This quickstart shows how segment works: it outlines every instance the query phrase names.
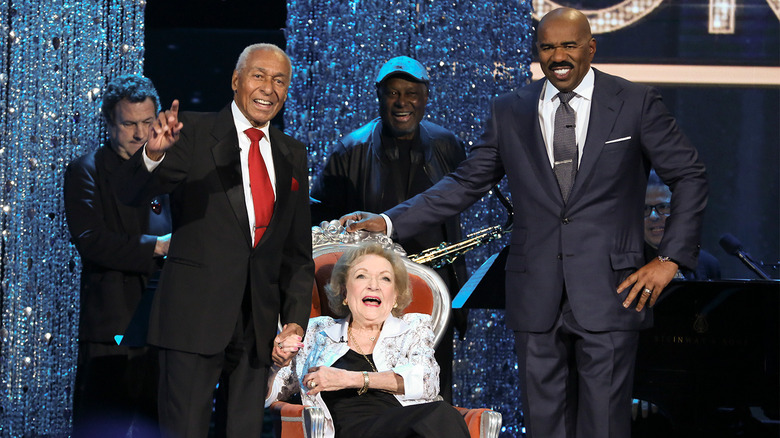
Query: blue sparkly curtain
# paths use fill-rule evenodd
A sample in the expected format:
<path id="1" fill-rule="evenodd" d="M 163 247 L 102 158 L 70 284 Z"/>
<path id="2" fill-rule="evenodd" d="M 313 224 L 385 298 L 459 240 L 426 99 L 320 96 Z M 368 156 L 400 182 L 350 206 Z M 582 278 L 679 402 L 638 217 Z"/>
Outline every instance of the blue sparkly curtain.
<path id="1" fill-rule="evenodd" d="M 0 279 L 2 312 L 0 373 L 2 381 L 0 436 L 68 436 L 70 432 L 72 387 L 75 373 L 80 265 L 74 247 L 70 243 L 63 212 L 62 179 L 65 167 L 70 160 L 97 146 L 103 131 L 99 113 L 100 96 L 105 83 L 116 75 L 142 72 L 145 0 L 51 0 L 0 1 L 0 179 L 1 239 Z"/>
<path id="2" fill-rule="evenodd" d="M 311 176 L 315 177 L 323 165 L 335 141 L 378 115 L 375 81 L 377 71 L 386 60 L 399 55 L 412 56 L 428 68 L 431 82 L 426 119 L 451 129 L 469 146 L 481 135 L 491 97 L 522 86 L 530 80 L 532 32 L 531 1 L 491 0 L 472 2 L 429 0 L 356 0 L 334 2 L 327 0 L 292 0 L 288 4 L 287 49 L 294 66 L 293 78 L 285 111 L 286 132 L 309 144 Z M 490 407 L 502 413 L 504 420 L 503 436 L 521 436 L 523 431 L 512 333 L 505 328 L 503 311 L 471 310 L 470 326 L 463 341 L 456 339 L 454 403 L 468 407 Z M 505 210 L 493 197 L 487 197 L 463 214 L 462 227 L 466 233 L 492 225 L 503 224 L 506 218 Z M 506 243 L 506 238 L 468 253 L 467 262 L 471 271 Z"/>

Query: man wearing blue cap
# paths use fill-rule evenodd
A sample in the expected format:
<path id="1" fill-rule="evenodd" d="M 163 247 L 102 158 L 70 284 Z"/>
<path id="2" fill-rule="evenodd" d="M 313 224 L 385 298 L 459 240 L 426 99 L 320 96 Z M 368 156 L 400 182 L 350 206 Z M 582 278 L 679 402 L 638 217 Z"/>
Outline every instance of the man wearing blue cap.
<path id="1" fill-rule="evenodd" d="M 414 59 L 404 56 L 389 59 L 379 70 L 376 81 L 380 116 L 347 135 L 336 144 L 326 164 L 314 184 L 311 195 L 321 203 L 312 205 L 312 217 L 315 225 L 324 220 L 338 219 L 342 215 L 351 211 L 384 211 L 426 190 L 455 168 L 465 157 L 464 146 L 452 132 L 436 124 L 423 120 L 429 93 L 429 77 L 425 67 Z M 445 241 L 452 242 L 460 240 L 459 217 L 453 217 L 444 224 L 435 226 L 421 233 L 398 242 L 411 254 L 436 246 Z M 437 360 L 441 367 L 441 391 L 445 400 L 451 401 L 452 328 L 437 350 Z M 457 291 L 465 277 L 465 266 L 461 263 L 437 270 L 452 291 Z"/>

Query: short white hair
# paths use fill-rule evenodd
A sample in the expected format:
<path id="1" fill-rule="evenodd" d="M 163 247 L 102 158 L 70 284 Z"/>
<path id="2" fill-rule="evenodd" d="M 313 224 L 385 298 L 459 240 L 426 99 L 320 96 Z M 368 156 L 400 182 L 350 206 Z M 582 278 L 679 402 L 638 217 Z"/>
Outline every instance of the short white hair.
<path id="1" fill-rule="evenodd" d="M 236 65 L 235 70 L 239 72 L 245 67 L 247 59 L 252 52 L 259 50 L 266 50 L 278 53 L 284 56 L 287 61 L 292 71 L 292 66 L 291 61 L 289 57 L 284 50 L 273 44 L 267 43 L 257 43 L 246 47 L 239 56 Z"/>

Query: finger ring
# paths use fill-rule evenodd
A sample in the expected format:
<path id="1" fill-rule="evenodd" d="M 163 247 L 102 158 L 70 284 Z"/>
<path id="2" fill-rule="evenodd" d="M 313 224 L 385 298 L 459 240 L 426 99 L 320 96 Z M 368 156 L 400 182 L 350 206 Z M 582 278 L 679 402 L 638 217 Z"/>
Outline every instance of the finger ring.
<path id="1" fill-rule="evenodd" d="M 278 342 L 277 345 L 279 349 L 283 349 L 284 347 L 283 348 L 283 344 L 282 342 Z"/>
<path id="2" fill-rule="evenodd" d="M 317 385 L 317 383 L 312 380 L 310 380 L 307 385 L 310 389 L 314 389 Z"/>
<path id="3" fill-rule="evenodd" d="M 652 294 L 652 290 L 648 289 L 650 288 L 645 288 L 643 292 L 644 294 L 648 294 L 648 295 Z"/>

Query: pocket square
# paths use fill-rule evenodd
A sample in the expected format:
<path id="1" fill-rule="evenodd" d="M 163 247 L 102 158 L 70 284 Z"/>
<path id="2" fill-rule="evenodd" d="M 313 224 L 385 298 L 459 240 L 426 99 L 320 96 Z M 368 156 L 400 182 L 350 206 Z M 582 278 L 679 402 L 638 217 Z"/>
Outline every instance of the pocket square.
<path id="1" fill-rule="evenodd" d="M 628 137 L 617 138 L 619 139 L 610 140 L 605 142 L 605 145 L 608 144 L 619 142 L 631 139 L 631 136 L 626 136 Z"/>
<path id="2" fill-rule="evenodd" d="M 291 190 L 294 191 L 298 191 L 299 189 L 299 184 L 297 180 L 293 177 L 292 180 Z"/>

